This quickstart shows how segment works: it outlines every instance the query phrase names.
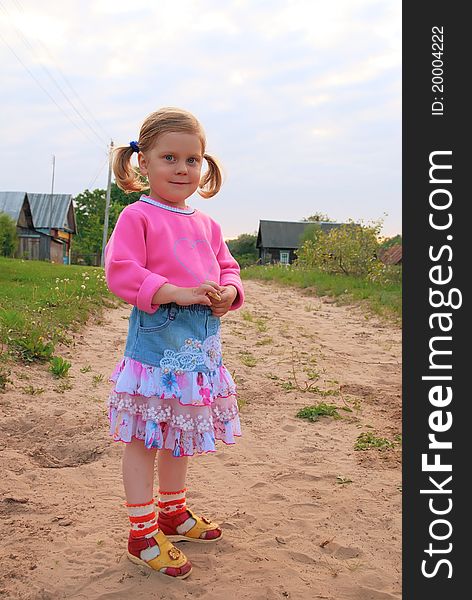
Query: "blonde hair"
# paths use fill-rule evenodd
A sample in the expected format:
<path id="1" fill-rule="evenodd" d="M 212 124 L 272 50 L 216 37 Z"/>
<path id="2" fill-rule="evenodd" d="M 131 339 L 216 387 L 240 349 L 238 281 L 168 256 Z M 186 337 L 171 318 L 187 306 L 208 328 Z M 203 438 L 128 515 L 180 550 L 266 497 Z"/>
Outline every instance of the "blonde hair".
<path id="1" fill-rule="evenodd" d="M 188 111 L 172 107 L 164 107 L 152 113 L 147 117 L 142 125 L 137 143 L 141 152 L 145 152 L 151 149 L 160 135 L 172 132 L 176 132 L 196 134 L 200 140 L 202 148 L 202 154 L 208 165 L 208 169 L 200 179 L 198 193 L 205 198 L 211 198 L 220 190 L 222 182 L 222 169 L 215 157 L 205 153 L 206 139 L 204 131 L 199 121 Z M 149 185 L 144 180 L 138 169 L 132 166 L 131 159 L 134 152 L 133 147 L 129 146 L 118 146 L 114 151 L 113 168 L 117 185 L 127 193 L 143 191 L 149 189 Z"/>

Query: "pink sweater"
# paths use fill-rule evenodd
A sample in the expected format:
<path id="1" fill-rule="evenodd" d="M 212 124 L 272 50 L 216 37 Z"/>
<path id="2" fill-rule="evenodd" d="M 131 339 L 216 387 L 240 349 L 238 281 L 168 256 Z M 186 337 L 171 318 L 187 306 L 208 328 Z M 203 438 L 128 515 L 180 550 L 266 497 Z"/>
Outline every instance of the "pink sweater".
<path id="1" fill-rule="evenodd" d="M 142 196 L 140 200 L 124 208 L 120 215 L 105 250 L 105 273 L 108 286 L 112 293 L 147 313 L 154 313 L 160 305 L 151 303 L 153 296 L 163 284 L 168 283 L 181 287 L 196 287 L 208 279 L 222 285 L 234 285 L 238 292 L 230 310 L 236 310 L 243 304 L 244 294 L 239 265 L 232 256 L 222 236 L 221 227 L 210 217 L 196 209 L 178 210 Z"/>

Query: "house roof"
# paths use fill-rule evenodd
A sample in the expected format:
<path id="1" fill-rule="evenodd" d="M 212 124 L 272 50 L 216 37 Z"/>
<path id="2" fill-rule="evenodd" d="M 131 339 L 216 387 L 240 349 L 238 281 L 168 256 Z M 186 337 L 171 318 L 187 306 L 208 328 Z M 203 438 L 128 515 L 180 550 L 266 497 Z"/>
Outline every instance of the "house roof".
<path id="1" fill-rule="evenodd" d="M 48 229 L 50 228 L 68 230 L 75 233 L 77 229 L 74 209 L 72 201 L 72 195 L 68 194 L 44 194 L 21 192 L 0 192 L 0 209 L 10 215 L 17 221 L 24 201 L 26 196 L 30 206 L 33 219 L 34 228 L 39 229 Z"/>
<path id="2" fill-rule="evenodd" d="M 291 248 L 295 249 L 300 247 L 299 239 L 306 227 L 315 223 L 313 222 L 298 222 L 282 221 L 260 220 L 256 247 L 275 248 Z M 339 227 L 341 223 L 323 222 L 318 222 L 324 232 L 328 231 L 334 227 Z"/>
<path id="3" fill-rule="evenodd" d="M 393 265 L 398 264 L 402 262 L 402 245 L 394 245 L 389 248 L 380 252 L 379 257 L 382 262 L 387 265 Z"/>
<path id="4" fill-rule="evenodd" d="M 21 210 L 23 206 L 25 199 L 25 192 L 0 192 L 0 212 L 3 212 L 7 214 L 17 222 L 18 222 Z"/>
<path id="5" fill-rule="evenodd" d="M 72 203 L 72 195 L 68 194 L 49 194 L 27 193 L 30 202 L 33 218 L 35 228 L 72 229 L 75 233 L 76 229 L 75 215 L 72 210 L 72 223 L 69 223 L 68 214 L 70 206 Z"/>

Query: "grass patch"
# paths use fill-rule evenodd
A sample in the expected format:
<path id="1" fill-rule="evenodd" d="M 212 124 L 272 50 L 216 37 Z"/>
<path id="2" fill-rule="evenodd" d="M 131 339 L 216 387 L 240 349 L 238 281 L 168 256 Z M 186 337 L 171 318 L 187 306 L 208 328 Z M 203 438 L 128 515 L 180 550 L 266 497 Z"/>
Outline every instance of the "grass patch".
<path id="1" fill-rule="evenodd" d="M 251 367 L 255 367 L 257 363 L 257 361 L 255 357 L 249 352 L 241 352 L 240 355 L 241 362 L 246 366 Z"/>
<path id="2" fill-rule="evenodd" d="M 0 341 L 11 355 L 26 362 L 45 362 L 51 360 L 56 343 L 71 344 L 70 332 L 77 331 L 83 326 L 91 314 L 99 316 L 103 307 L 111 307 L 116 305 L 116 300 L 107 289 L 102 268 L 73 265 L 59 265 L 43 261 L 30 261 L 0 257 Z"/>
<path id="3" fill-rule="evenodd" d="M 354 450 L 365 451 L 370 449 L 375 448 L 381 451 L 394 448 L 399 442 L 393 442 L 385 438 L 376 436 L 373 432 L 362 432 L 358 437 L 356 442 L 354 446 Z"/>
<path id="4" fill-rule="evenodd" d="M 35 388 L 34 386 L 30 385 L 29 386 L 25 386 L 21 388 L 26 394 L 34 396 L 44 393 L 44 388 Z"/>
<path id="5" fill-rule="evenodd" d="M 386 284 L 375 283 L 363 278 L 337 274 L 333 275 L 314 269 L 306 270 L 292 266 L 268 265 L 254 265 L 241 270 L 242 279 L 268 280 L 277 282 L 283 285 L 305 288 L 313 288 L 315 294 L 319 296 L 327 295 L 336 297 L 341 302 L 346 303 L 359 301 L 366 304 L 368 308 L 377 314 L 397 323 L 401 323 L 402 291 L 401 284 Z"/>
<path id="6" fill-rule="evenodd" d="M 72 383 L 66 380 L 61 382 L 58 385 L 52 389 L 58 393 L 64 393 L 64 392 L 72 389 L 73 387 Z"/>
<path id="7" fill-rule="evenodd" d="M 257 330 L 262 333 L 267 332 L 268 328 L 267 321 L 261 318 L 258 318 L 255 323 L 256 323 Z"/>
<path id="8" fill-rule="evenodd" d="M 61 357 L 56 356 L 51 359 L 51 363 L 49 369 L 53 376 L 57 378 L 62 378 L 67 377 L 69 369 L 72 366 L 70 362 L 66 360 Z"/>
<path id="9" fill-rule="evenodd" d="M 92 379 L 93 381 L 93 387 L 97 387 L 104 379 L 104 375 L 100 373 L 95 375 L 94 375 Z"/>
<path id="10" fill-rule="evenodd" d="M 296 417 L 305 419 L 309 420 L 313 422 L 317 421 L 320 416 L 327 416 L 332 417 L 335 419 L 340 419 L 341 417 L 337 411 L 337 407 L 335 405 L 327 404 L 322 402 L 315 405 L 303 407 L 296 415 Z"/>
<path id="11" fill-rule="evenodd" d="M 263 338 L 257 341 L 255 345 L 258 346 L 260 346 L 269 345 L 273 343 L 273 339 L 269 337 L 270 338 Z"/>
<path id="12" fill-rule="evenodd" d="M 5 390 L 8 383 L 12 383 L 9 377 L 11 375 L 11 371 L 5 367 L 4 367 L 0 365 L 0 392 L 4 391 Z"/>

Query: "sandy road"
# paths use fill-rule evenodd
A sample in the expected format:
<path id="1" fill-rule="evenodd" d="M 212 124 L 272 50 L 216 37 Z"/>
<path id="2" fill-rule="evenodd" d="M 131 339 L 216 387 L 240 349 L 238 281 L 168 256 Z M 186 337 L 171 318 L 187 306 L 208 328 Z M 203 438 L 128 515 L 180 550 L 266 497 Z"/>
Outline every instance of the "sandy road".
<path id="1" fill-rule="evenodd" d="M 72 362 L 70 389 L 63 390 L 43 366 L 16 367 L 6 393 L 0 396 L 0 463 L 3 475 L 0 482 L 0 598 L 32 600 L 122 600 L 133 597 L 173 600 L 178 598 L 225 599 L 229 597 L 252 600 L 273 599 L 384 600 L 401 598 L 401 450 L 354 452 L 357 435 L 369 431 L 392 440 L 401 432 L 401 330 L 364 314 L 359 308 L 342 306 L 270 283 L 245 281 L 247 300 L 242 309 L 223 318 L 223 357 L 238 386 L 243 436 L 234 447 L 220 445 L 217 454 L 192 458 L 189 471 L 188 502 L 195 510 L 222 523 L 225 538 L 211 547 L 182 544 L 195 569 L 187 580 L 178 582 L 141 570 L 126 559 L 127 520 L 120 471 L 121 446 L 108 440 L 105 401 L 109 387 L 106 379 L 124 349 L 129 307 L 116 308 L 75 337 L 74 346 L 56 350 Z M 339 410 L 342 419 L 323 418 L 313 423 L 294 417 L 299 408 L 322 401 L 350 408 L 351 412 Z M 339 390 L 342 395 L 328 396 L 326 390 Z"/>

